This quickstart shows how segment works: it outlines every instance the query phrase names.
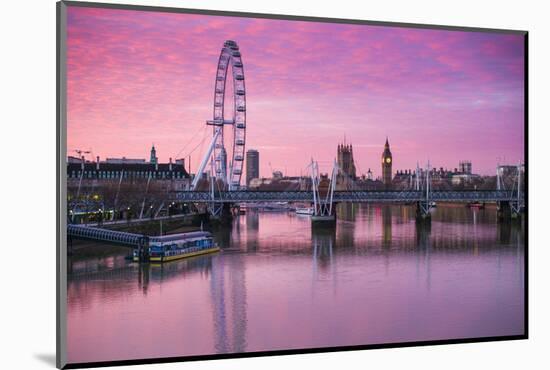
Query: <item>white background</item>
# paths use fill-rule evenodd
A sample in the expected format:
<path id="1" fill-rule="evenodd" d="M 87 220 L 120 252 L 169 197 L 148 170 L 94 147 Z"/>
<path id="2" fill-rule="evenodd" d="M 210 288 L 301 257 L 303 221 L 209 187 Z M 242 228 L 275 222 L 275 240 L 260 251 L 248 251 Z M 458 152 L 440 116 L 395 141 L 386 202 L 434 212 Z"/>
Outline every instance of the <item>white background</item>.
<path id="1" fill-rule="evenodd" d="M 53 368 L 55 352 L 55 72 L 55 0 L 11 0 L 3 2 L 1 9 L 1 44 L 0 157 L 1 161 L 0 174 L 0 218 L 0 311 L 0 367 L 7 369 Z M 216 1 L 152 0 L 144 1 L 130 0 L 122 1 L 110 0 L 114 2 L 153 5 L 373 20 L 528 30 L 530 34 L 529 66 L 530 76 L 529 132 L 530 224 L 529 230 L 530 340 L 518 341 L 345 352 L 324 354 L 286 356 L 141 366 L 131 368 L 182 369 L 249 369 L 264 368 L 271 369 L 315 367 L 325 369 L 385 369 L 389 368 L 456 369 L 495 368 L 499 369 L 548 368 L 550 306 L 548 296 L 548 274 L 550 259 L 548 237 L 548 195 L 550 180 L 545 162 L 547 158 L 550 93 L 550 52 L 549 11 L 544 9 L 545 1 L 468 1 L 380 0 L 371 2 L 347 0 L 329 1 L 279 0 L 265 3 L 251 0 Z"/>

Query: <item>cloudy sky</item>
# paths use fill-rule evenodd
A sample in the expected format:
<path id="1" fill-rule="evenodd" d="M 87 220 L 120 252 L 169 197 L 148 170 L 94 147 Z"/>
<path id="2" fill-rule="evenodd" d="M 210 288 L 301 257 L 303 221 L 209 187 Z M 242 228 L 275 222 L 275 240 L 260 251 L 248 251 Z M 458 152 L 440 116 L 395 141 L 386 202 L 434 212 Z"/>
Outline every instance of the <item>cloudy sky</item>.
<path id="1" fill-rule="evenodd" d="M 353 144 L 356 165 L 360 174 L 372 169 L 376 176 L 380 175 L 380 155 L 387 135 L 394 155 L 394 170 L 412 168 L 429 160 L 434 166 L 454 168 L 462 158 L 472 160 L 475 173 L 493 174 L 497 161 L 515 163 L 523 159 L 524 89 L 523 37 L 519 35 L 433 30 L 164 13 L 123 10 L 68 7 L 68 150 L 92 150 L 94 156 L 148 158 L 150 146 L 154 142 L 160 161 L 192 155 L 192 170 L 196 169 L 211 135 L 211 128 L 206 129 L 205 121 L 212 118 L 213 93 L 217 59 L 224 40 L 233 39 L 240 45 L 245 70 L 247 97 L 247 147 L 260 150 L 261 175 L 269 175 L 270 167 L 295 175 L 304 170 L 311 157 L 320 161 L 321 170 L 327 170 L 335 157 L 337 144 L 345 141 Z"/>

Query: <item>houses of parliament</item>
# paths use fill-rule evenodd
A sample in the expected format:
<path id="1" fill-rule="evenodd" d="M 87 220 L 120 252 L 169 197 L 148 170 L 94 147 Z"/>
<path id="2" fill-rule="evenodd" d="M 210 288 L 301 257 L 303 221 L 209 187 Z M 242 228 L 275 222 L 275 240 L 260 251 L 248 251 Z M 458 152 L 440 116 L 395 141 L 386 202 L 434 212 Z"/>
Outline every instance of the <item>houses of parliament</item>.
<path id="1" fill-rule="evenodd" d="M 381 156 L 381 176 L 374 178 L 373 174 L 370 167 L 366 175 L 357 176 L 356 162 L 354 156 L 352 144 L 340 144 L 337 148 L 337 161 L 338 165 L 337 190 L 399 190 L 412 189 L 416 181 L 417 174 L 415 170 L 409 169 L 393 171 L 393 157 L 388 138 L 386 139 Z M 472 162 L 468 160 L 461 160 L 457 168 L 449 169 L 441 167 L 430 169 L 430 182 L 433 189 L 439 190 L 462 189 L 482 189 L 487 188 L 492 189 L 495 185 L 490 182 L 495 182 L 496 178 L 490 179 L 484 179 L 479 175 L 472 173 Z M 425 177 L 425 169 L 419 167 L 418 174 L 421 183 Z"/>
<path id="2" fill-rule="evenodd" d="M 343 190 L 346 189 L 350 190 L 355 187 L 374 189 L 391 189 L 393 178 L 392 171 L 393 159 L 388 138 L 386 140 L 381 157 L 381 175 L 380 179 L 374 179 L 370 167 L 367 173 L 359 178 L 357 176 L 352 144 L 339 144 L 337 148 L 337 158 L 338 168 L 337 187 Z"/>

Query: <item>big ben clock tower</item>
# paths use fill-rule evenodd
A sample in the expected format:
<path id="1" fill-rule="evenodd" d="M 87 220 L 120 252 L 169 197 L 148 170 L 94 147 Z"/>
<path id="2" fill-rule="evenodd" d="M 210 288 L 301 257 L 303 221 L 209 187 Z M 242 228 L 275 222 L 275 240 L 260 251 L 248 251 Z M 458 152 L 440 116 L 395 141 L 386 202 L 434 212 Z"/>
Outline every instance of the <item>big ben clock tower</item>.
<path id="1" fill-rule="evenodd" d="M 383 183 L 388 190 L 391 187 L 392 179 L 392 155 L 387 137 L 386 141 L 382 155 L 382 179 Z"/>

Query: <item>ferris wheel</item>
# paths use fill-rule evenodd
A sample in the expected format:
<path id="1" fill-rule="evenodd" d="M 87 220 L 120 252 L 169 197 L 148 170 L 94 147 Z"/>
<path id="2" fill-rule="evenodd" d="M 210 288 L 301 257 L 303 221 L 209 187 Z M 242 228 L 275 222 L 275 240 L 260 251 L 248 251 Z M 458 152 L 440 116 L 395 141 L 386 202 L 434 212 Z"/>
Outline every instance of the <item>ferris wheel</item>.
<path id="1" fill-rule="evenodd" d="M 207 151 L 204 156 L 191 186 L 194 190 L 209 161 L 211 174 L 228 186 L 229 190 L 235 190 L 239 188 L 242 175 L 245 156 L 246 128 L 246 100 L 244 70 L 240 51 L 236 42 L 231 40 L 225 41 L 218 60 L 214 90 L 213 119 L 206 121 L 206 124 L 213 127 L 212 134 L 212 139 Z M 232 104 L 228 109 L 230 117 L 227 117 L 225 102 L 227 98 Z M 232 85 L 227 84 L 228 74 L 232 81 Z M 231 132 L 224 131 L 231 127 Z M 228 139 L 227 146 L 224 139 Z M 231 74 L 228 73 L 231 66 Z"/>

